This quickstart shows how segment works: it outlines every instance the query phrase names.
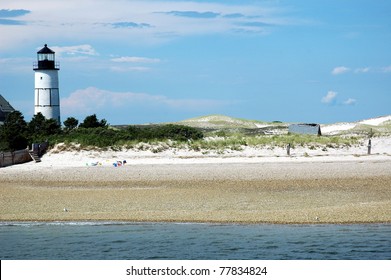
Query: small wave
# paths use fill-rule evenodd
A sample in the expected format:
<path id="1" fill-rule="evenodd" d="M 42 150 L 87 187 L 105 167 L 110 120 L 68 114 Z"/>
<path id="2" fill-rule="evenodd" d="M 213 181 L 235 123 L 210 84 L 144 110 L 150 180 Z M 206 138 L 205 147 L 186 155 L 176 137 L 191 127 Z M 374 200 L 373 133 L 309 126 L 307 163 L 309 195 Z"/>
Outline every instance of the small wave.
<path id="1" fill-rule="evenodd" d="M 23 227 L 44 226 L 101 226 L 124 225 L 137 224 L 135 223 L 129 222 L 99 221 L 64 221 L 44 222 L 39 221 L 35 222 L 0 222 L 0 227 L 2 226 L 6 227 L 9 226 Z"/>

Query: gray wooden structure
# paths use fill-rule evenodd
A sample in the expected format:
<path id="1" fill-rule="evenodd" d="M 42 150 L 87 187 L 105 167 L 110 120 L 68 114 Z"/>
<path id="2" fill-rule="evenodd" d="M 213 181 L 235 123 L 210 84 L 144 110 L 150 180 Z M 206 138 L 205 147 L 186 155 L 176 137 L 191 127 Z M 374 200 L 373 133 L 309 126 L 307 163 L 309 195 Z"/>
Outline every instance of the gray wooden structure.
<path id="1" fill-rule="evenodd" d="M 321 129 L 319 124 L 313 124 L 309 123 L 311 124 L 293 124 L 289 125 L 288 130 L 289 133 L 298 134 L 305 134 L 316 135 L 320 136 L 321 134 Z"/>
<path id="2" fill-rule="evenodd" d="M 24 149 L 26 150 L 20 150 L 12 152 L 0 152 L 0 167 L 3 167 L 10 166 L 15 164 L 19 164 L 31 161 L 32 159 L 28 149 Z"/>

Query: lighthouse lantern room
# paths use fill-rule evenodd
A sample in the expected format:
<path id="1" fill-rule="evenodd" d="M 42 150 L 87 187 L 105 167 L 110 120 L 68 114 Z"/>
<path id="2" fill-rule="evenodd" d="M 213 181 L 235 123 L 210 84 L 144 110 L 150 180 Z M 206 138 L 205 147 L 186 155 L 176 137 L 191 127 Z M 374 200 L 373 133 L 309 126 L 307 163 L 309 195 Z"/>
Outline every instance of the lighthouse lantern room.
<path id="1" fill-rule="evenodd" d="M 59 82 L 58 75 L 59 67 L 55 60 L 55 52 L 48 48 L 46 43 L 43 48 L 37 52 L 37 63 L 34 63 L 35 81 L 35 107 L 34 114 L 42 113 L 43 116 L 48 119 L 55 119 L 60 125 L 60 109 L 59 86 Z"/>

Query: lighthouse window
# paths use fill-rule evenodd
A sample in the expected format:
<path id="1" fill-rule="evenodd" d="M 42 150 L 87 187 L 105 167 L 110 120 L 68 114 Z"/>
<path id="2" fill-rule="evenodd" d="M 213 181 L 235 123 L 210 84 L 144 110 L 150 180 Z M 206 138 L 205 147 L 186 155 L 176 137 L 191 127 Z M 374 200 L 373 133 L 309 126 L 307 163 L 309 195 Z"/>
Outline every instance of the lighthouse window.
<path id="1" fill-rule="evenodd" d="M 54 53 L 38 53 L 38 61 L 43 61 L 45 60 L 54 61 Z"/>
<path id="2" fill-rule="evenodd" d="M 40 79 L 42 80 L 43 78 L 41 75 Z"/>

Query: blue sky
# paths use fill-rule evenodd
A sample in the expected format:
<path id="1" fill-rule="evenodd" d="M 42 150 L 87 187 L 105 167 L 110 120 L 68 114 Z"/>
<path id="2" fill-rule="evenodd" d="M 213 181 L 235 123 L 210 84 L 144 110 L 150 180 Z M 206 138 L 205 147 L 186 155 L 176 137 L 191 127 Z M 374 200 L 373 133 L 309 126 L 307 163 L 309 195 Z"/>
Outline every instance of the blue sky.
<path id="1" fill-rule="evenodd" d="M 129 124 L 171 122 L 209 114 L 221 114 L 242 118 L 270 121 L 333 123 L 358 120 L 391 114 L 391 0 L 316 0 L 182 1 L 77 0 L 0 0 L 0 93 L 30 121 L 34 111 L 34 80 L 33 63 L 36 59 L 36 53 L 45 43 L 56 52 L 56 59 L 60 64 L 60 88 L 62 121 L 71 115 L 82 121 L 85 116 L 96 113 L 99 118 L 104 118 L 111 124 Z"/>

